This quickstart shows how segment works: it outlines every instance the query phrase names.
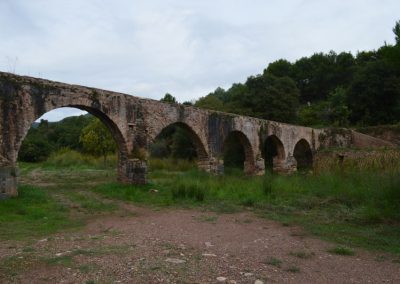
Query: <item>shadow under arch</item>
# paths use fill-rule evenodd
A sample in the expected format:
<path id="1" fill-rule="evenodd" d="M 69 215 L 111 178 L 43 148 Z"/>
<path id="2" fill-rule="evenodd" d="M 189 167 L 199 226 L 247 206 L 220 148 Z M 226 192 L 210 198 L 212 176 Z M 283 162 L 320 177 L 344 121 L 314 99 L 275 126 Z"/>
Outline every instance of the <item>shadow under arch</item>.
<path id="1" fill-rule="evenodd" d="M 304 139 L 300 139 L 296 144 L 294 148 L 293 155 L 296 160 L 297 164 L 297 170 L 303 171 L 312 169 L 313 165 L 313 156 L 311 148 L 309 142 Z"/>
<path id="2" fill-rule="evenodd" d="M 222 150 L 223 154 L 224 162 L 224 167 L 232 167 L 239 166 L 243 170 L 245 174 L 252 174 L 255 169 L 255 163 L 253 150 L 250 142 L 246 135 L 243 132 L 236 130 L 230 132 L 224 141 Z"/>
<path id="3" fill-rule="evenodd" d="M 281 165 L 285 158 L 285 152 L 283 144 L 280 139 L 276 136 L 274 135 L 269 135 L 264 142 L 264 145 L 262 149 L 262 153 L 264 158 L 265 164 L 265 170 L 271 172 L 275 172 L 280 170 Z"/>
<path id="4" fill-rule="evenodd" d="M 195 157 L 197 158 L 197 162 L 199 169 L 209 170 L 209 156 L 205 147 L 198 134 L 187 124 L 183 122 L 174 122 L 162 128 L 160 132 L 156 135 L 152 142 L 154 143 L 157 139 L 170 130 L 176 128 L 182 129 L 189 139 L 195 151 Z"/>
<path id="5" fill-rule="evenodd" d="M 117 124 L 105 113 L 100 110 L 95 108 L 82 105 L 73 105 L 69 104 L 64 106 L 59 106 L 49 109 L 43 110 L 35 114 L 33 121 L 29 121 L 29 126 L 25 128 L 22 137 L 18 140 L 17 145 L 17 154 L 16 161 L 20 151 L 21 145 L 33 123 L 45 114 L 51 111 L 62 108 L 67 107 L 79 109 L 87 112 L 99 119 L 107 128 L 110 132 L 117 146 L 118 152 L 118 168 L 117 177 L 118 181 L 124 182 L 126 175 L 126 166 L 128 158 L 128 150 L 126 141 Z"/>

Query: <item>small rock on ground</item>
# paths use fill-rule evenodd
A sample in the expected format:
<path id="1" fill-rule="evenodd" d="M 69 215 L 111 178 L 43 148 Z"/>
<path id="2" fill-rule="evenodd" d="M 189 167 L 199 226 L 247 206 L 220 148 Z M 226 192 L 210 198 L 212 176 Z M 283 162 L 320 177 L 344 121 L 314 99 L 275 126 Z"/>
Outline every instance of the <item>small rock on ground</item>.
<path id="1" fill-rule="evenodd" d="M 203 253 L 202 256 L 207 257 L 216 257 L 217 255 L 216 254 L 208 253 Z"/>
<path id="2" fill-rule="evenodd" d="M 186 261 L 182 259 L 172 258 L 168 258 L 164 261 L 176 264 L 181 264 L 186 262 Z"/>

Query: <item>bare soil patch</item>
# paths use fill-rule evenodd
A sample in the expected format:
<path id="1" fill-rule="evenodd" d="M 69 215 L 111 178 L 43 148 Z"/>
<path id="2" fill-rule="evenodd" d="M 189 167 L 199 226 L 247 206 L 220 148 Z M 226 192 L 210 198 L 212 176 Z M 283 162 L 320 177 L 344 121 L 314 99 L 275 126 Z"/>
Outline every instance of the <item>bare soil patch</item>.
<path id="1" fill-rule="evenodd" d="M 78 231 L 60 233 L 45 238 L 20 242 L 12 241 L 3 241 L 0 245 L 0 283 L 215 283 L 226 278 L 225 283 L 255 283 L 256 279 L 268 283 L 400 283 L 400 265 L 398 256 L 355 250 L 355 256 L 346 256 L 336 255 L 327 251 L 337 245 L 308 236 L 300 227 L 285 226 L 279 223 L 260 218 L 251 212 L 245 212 L 230 214 L 217 214 L 213 212 L 197 210 L 165 209 L 159 210 L 122 203 L 119 211 L 90 218 L 86 226 Z"/>

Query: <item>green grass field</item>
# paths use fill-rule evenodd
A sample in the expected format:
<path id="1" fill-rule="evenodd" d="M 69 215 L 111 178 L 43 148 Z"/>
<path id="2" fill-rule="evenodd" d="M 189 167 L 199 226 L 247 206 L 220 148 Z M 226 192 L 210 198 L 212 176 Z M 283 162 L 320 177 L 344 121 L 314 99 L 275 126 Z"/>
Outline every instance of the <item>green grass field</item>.
<path id="1" fill-rule="evenodd" d="M 68 217 L 69 209 L 56 201 L 48 194 L 47 190 L 35 186 L 27 185 L 19 186 L 19 197 L 0 201 L 0 227 L 1 225 L 0 236 L 1 239 L 19 239 L 29 237 L 35 237 L 44 236 L 66 228 L 78 225 L 77 221 L 73 220 Z"/>

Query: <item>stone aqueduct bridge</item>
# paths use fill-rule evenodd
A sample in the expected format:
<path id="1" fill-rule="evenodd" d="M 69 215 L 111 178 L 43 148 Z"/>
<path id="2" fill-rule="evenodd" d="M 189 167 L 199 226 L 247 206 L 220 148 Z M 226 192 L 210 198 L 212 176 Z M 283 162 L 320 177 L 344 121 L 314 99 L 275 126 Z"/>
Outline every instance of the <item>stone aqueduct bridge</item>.
<path id="1" fill-rule="evenodd" d="M 165 127 L 176 125 L 186 130 L 196 148 L 199 168 L 212 173 L 217 173 L 223 170 L 222 156 L 225 141 L 230 137 L 235 137 L 243 145 L 245 154 L 244 169 L 247 174 L 263 174 L 266 164 L 270 163 L 277 172 L 294 172 L 298 163 L 309 163 L 312 159 L 312 154 L 324 144 L 322 130 L 257 119 L 250 117 L 212 111 L 176 104 L 170 104 L 109 91 L 5 73 L 0 72 L 0 195 L 17 195 L 17 172 L 16 164 L 21 144 L 33 122 L 47 112 L 62 107 L 72 107 L 84 110 L 99 118 L 110 130 L 118 146 L 119 157 L 118 170 L 118 180 L 125 183 L 145 183 L 147 171 L 145 155 L 149 146 Z"/>

